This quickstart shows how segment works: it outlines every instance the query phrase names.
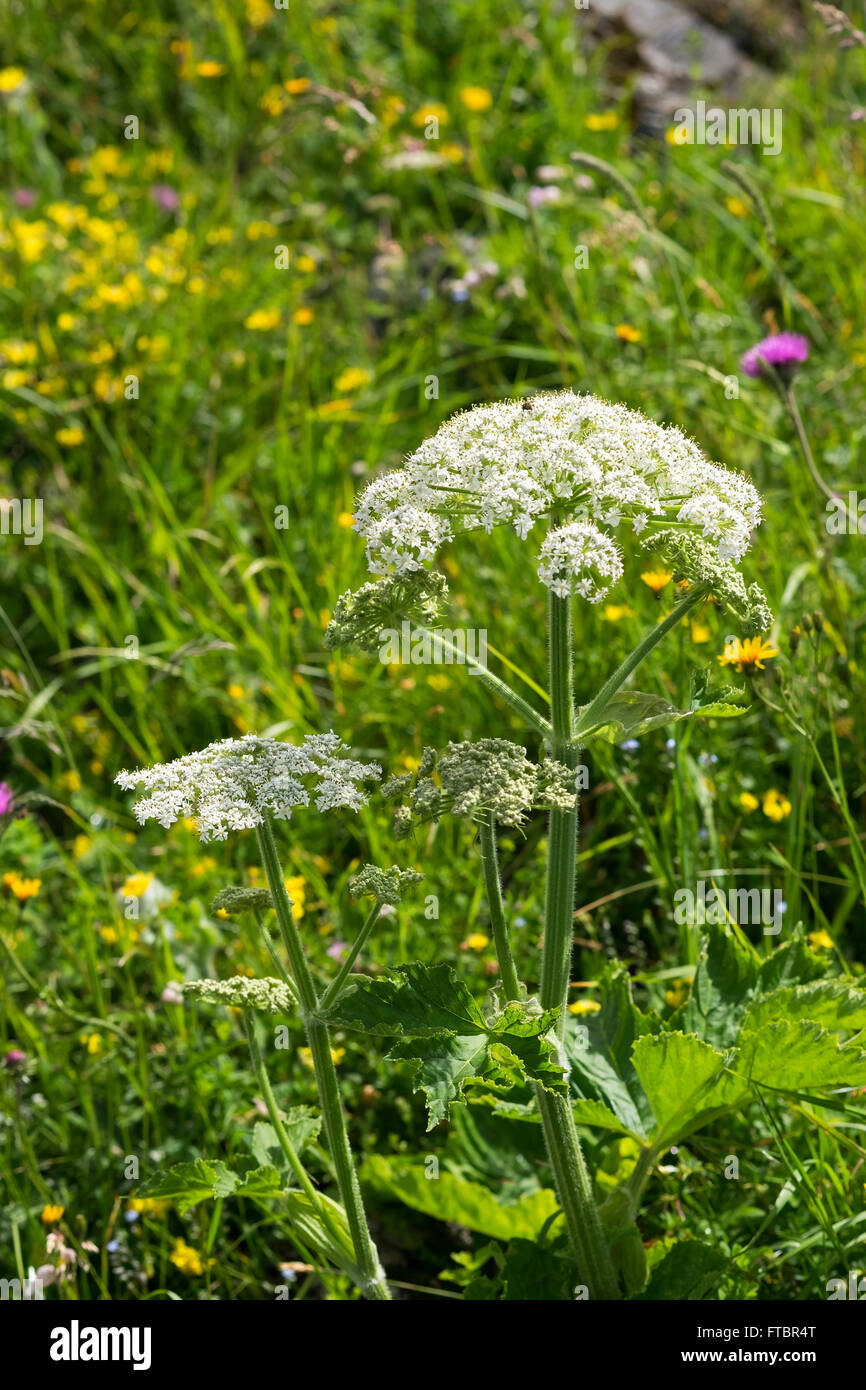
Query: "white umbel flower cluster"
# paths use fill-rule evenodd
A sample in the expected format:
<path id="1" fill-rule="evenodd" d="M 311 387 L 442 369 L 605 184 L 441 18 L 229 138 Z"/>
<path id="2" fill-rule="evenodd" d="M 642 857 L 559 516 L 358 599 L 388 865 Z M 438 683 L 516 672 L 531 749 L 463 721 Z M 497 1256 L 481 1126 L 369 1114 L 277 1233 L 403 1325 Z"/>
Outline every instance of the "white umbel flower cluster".
<path id="1" fill-rule="evenodd" d="M 312 799 L 319 812 L 341 807 L 359 811 L 368 798 L 358 783 L 379 779 L 382 771 L 377 764 L 360 762 L 347 756 L 349 750 L 335 733 L 308 735 L 300 746 L 254 735 L 218 741 L 199 751 L 145 770 L 119 773 L 115 780 L 124 789 L 134 789 L 140 784 L 150 793 L 133 808 L 140 825 L 153 818 L 166 828 L 181 818 L 195 818 L 201 841 L 225 840 L 230 831 L 256 828 L 269 816 L 279 820 L 289 820 L 295 807 L 309 805 Z"/>
<path id="2" fill-rule="evenodd" d="M 741 475 L 711 461 L 676 427 L 663 427 L 624 406 L 566 391 L 480 406 L 453 417 L 411 455 L 402 468 L 373 480 L 358 498 L 354 528 L 366 539 L 368 565 L 373 574 L 405 574 L 421 569 L 461 529 L 510 525 L 523 540 L 539 521 L 553 522 L 542 551 L 541 579 L 557 592 L 576 592 L 596 601 L 605 589 L 597 580 L 616 578 L 618 551 L 608 532 L 628 523 L 636 533 L 654 525 L 683 524 L 714 543 L 721 558 L 739 560 L 748 548 L 750 533 L 760 520 L 761 500 L 753 485 Z M 578 521 L 584 523 L 583 531 L 568 530 Z M 560 529 L 566 533 L 561 544 L 554 539 Z"/>
<path id="3" fill-rule="evenodd" d="M 538 571 L 539 579 L 560 598 L 575 594 L 592 603 L 599 603 L 623 573 L 622 556 L 615 542 L 590 521 L 575 521 L 549 531 L 540 548 Z"/>

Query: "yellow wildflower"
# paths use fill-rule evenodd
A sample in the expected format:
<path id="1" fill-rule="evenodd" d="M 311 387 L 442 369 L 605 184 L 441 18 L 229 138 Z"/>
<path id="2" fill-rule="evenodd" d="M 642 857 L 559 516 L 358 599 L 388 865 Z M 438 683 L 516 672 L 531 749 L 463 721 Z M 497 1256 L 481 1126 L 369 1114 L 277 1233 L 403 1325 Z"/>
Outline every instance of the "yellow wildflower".
<path id="1" fill-rule="evenodd" d="M 568 1012 L 577 1016 L 583 1016 L 593 1014 L 600 1011 L 601 1005 L 598 1001 L 586 999 L 576 1001 L 568 1006 Z"/>
<path id="2" fill-rule="evenodd" d="M 175 1243 L 173 1251 L 169 1257 L 172 1263 L 178 1268 L 181 1273 L 195 1275 L 201 1275 L 204 1271 L 204 1265 L 197 1251 L 186 1243 L 182 1238 L 178 1238 Z"/>
<path id="3" fill-rule="evenodd" d="M 244 325 L 247 329 L 257 331 L 268 331 L 278 327 L 281 319 L 280 311 L 276 308 L 255 310 L 245 318 Z"/>
<path id="4" fill-rule="evenodd" d="M 491 107 L 493 99 L 490 91 L 485 88 L 476 86 L 468 86 L 460 89 L 460 100 L 469 111 L 476 112 L 486 111 Z"/>
<path id="5" fill-rule="evenodd" d="M 345 529 L 351 529 L 354 524 L 354 515 L 350 512 L 342 511 L 337 518 L 337 525 Z"/>
<path id="6" fill-rule="evenodd" d="M 642 335 L 640 331 L 633 326 L 627 323 L 621 323 L 616 326 L 616 335 L 619 340 L 624 342 L 635 343 L 641 340 Z"/>
<path id="7" fill-rule="evenodd" d="M 79 1040 L 82 1046 L 86 1047 L 88 1054 L 94 1056 L 100 1055 L 103 1050 L 103 1043 L 101 1035 L 94 1031 L 93 1033 L 80 1035 Z"/>
<path id="8" fill-rule="evenodd" d="M 711 634 L 710 628 L 706 624 L 696 621 L 691 624 L 691 637 L 694 644 L 705 644 L 710 640 Z"/>
<path id="9" fill-rule="evenodd" d="M 608 131 L 614 130 L 618 127 L 619 121 L 618 113 L 613 110 L 601 113 L 590 113 L 585 117 L 584 122 L 586 128 L 593 132 Z"/>
<path id="10" fill-rule="evenodd" d="M 316 262 L 310 255 L 302 254 L 295 259 L 294 264 L 296 270 L 304 274 L 309 274 L 316 270 Z"/>
<path id="11" fill-rule="evenodd" d="M 41 1214 L 41 1220 L 46 1225 L 55 1225 L 62 1219 L 65 1209 L 64 1205 L 54 1204 L 46 1204 Z"/>
<path id="12" fill-rule="evenodd" d="M 335 389 L 341 393 L 349 393 L 365 386 L 372 380 L 372 374 L 363 368 L 351 367 L 346 369 L 336 378 Z"/>
<path id="13" fill-rule="evenodd" d="M 198 76 L 208 78 L 212 78 L 224 75 L 227 69 L 225 65 L 219 62 L 212 60 L 205 60 L 196 64 L 195 69 Z"/>
<path id="14" fill-rule="evenodd" d="M 85 435 L 83 430 L 79 427 L 63 427 L 55 432 L 55 438 L 60 445 L 64 447 L 74 447 L 79 445 L 84 441 Z"/>
<path id="15" fill-rule="evenodd" d="M 764 662 L 778 654 L 778 651 L 760 637 L 751 637 L 743 640 L 736 638 L 726 644 L 723 655 L 717 658 L 721 665 L 735 665 L 738 671 L 744 671 L 750 675 L 755 671 L 764 669 Z"/>
<path id="16" fill-rule="evenodd" d="M 641 573 L 640 578 L 650 589 L 657 598 L 672 577 L 672 572 L 664 570 L 654 570 Z"/>
<path id="17" fill-rule="evenodd" d="M 760 803 L 757 797 L 747 791 L 742 791 L 739 796 L 739 803 L 743 810 L 749 815 L 756 810 Z"/>
<path id="18" fill-rule="evenodd" d="M 412 124 L 418 128 L 422 128 L 431 120 L 436 120 L 440 125 L 448 122 L 449 116 L 447 107 L 438 102 L 431 102 L 419 108 L 411 118 Z"/>
<path id="19" fill-rule="evenodd" d="M 314 313 L 312 309 L 306 306 L 302 306 L 295 310 L 292 316 L 293 323 L 304 326 L 313 322 L 314 317 Z"/>
<path id="20" fill-rule="evenodd" d="M 744 218 L 748 216 L 749 210 L 747 205 L 739 198 L 735 196 L 729 195 L 725 200 L 725 204 L 726 208 L 730 214 L 738 218 Z"/>
<path id="21" fill-rule="evenodd" d="M 149 1214 L 159 1218 L 165 1217 L 171 1210 L 172 1204 L 170 1200 L 142 1197 L 130 1198 L 126 1209 L 143 1214 Z"/>
<path id="22" fill-rule="evenodd" d="M 834 943 L 825 929 L 819 929 L 808 934 L 808 939 L 813 949 L 832 949 Z"/>
<path id="23" fill-rule="evenodd" d="M 775 789 L 770 789 L 764 795 L 762 808 L 764 815 L 775 822 L 779 822 L 788 817 L 792 809 L 790 801 Z"/>
<path id="24" fill-rule="evenodd" d="M 284 89 L 291 95 L 295 95 L 300 94 L 308 90 L 311 84 L 311 80 L 307 77 L 291 78 L 284 82 Z"/>
<path id="25" fill-rule="evenodd" d="M 0 93 L 10 93 L 16 91 L 19 87 L 23 85 L 26 79 L 26 75 L 24 71 L 17 67 L 11 66 L 0 69 Z"/>
<path id="26" fill-rule="evenodd" d="M 127 878 L 121 889 L 122 896 L 140 897 L 145 894 L 155 875 L 142 872 L 138 872 L 133 874 Z"/>
<path id="27" fill-rule="evenodd" d="M 479 952 L 483 951 L 489 944 L 489 938 L 485 935 L 481 933 L 471 933 L 461 944 L 461 949 Z"/>
<path id="28" fill-rule="evenodd" d="M 37 896 L 41 885 L 41 879 L 35 878 L 24 878 L 14 871 L 4 873 L 3 880 L 4 885 L 8 887 L 18 901 L 22 902 L 29 898 Z"/>

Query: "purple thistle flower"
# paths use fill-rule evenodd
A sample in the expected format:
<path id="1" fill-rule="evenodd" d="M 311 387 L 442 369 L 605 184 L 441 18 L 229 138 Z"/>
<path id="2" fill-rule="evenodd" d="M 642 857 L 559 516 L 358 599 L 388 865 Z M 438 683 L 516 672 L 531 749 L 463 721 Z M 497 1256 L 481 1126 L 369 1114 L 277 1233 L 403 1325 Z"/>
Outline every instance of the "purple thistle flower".
<path id="1" fill-rule="evenodd" d="M 756 378 L 762 376 L 764 367 L 769 366 L 786 382 L 790 381 L 800 364 L 804 363 L 809 355 L 809 342 L 803 335 L 785 332 L 769 336 L 748 350 L 743 356 L 740 363 L 742 370 L 748 375 Z"/>
<path id="2" fill-rule="evenodd" d="M 26 1055 L 22 1050 L 13 1048 L 6 1053 L 3 1059 L 4 1064 L 7 1068 L 12 1069 L 22 1066 L 26 1059 Z"/>
<path id="3" fill-rule="evenodd" d="M 8 814 L 12 809 L 14 799 L 14 795 L 10 786 L 5 782 L 0 782 L 0 817 Z"/>
<path id="4" fill-rule="evenodd" d="M 176 190 L 167 184 L 156 184 L 151 187 L 150 192 L 151 200 L 164 212 L 176 212 L 180 205 L 180 198 Z"/>

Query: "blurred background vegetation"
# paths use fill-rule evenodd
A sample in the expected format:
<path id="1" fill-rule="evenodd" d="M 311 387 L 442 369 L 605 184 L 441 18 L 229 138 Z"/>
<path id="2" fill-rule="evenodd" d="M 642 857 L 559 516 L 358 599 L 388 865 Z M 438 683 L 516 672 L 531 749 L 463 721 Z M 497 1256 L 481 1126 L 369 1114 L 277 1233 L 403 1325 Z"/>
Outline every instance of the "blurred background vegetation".
<path id="1" fill-rule="evenodd" d="M 797 399 L 824 479 L 845 494 L 862 477 L 864 332 L 864 45 L 801 4 L 647 5 L 388 0 L 303 3 L 79 0 L 63 9 L 9 0 L 4 10 L 0 102 L 5 180 L 0 210 L 0 487 L 4 496 L 44 500 L 44 540 L 0 539 L 0 774 L 14 807 L 0 822 L 4 1186 L 3 1267 L 43 1264 L 52 1205 L 78 1259 L 58 1295 L 269 1298 L 299 1249 L 279 1213 L 201 1206 L 187 1216 L 134 1206 L 123 1156 L 149 1164 L 238 1153 L 255 1112 L 238 1020 L 172 1002 L 175 982 L 201 974 L 268 973 L 252 929 L 209 910 L 220 886 L 256 880 L 252 840 L 202 848 L 189 828 L 138 831 L 113 775 L 247 730 L 293 737 L 331 726 L 390 772 L 413 768 L 423 746 L 490 733 L 525 740 L 520 724 L 459 668 L 387 667 L 363 656 L 326 654 L 321 637 L 339 593 L 364 581 L 363 546 L 350 529 L 355 492 L 375 471 L 394 466 L 456 408 L 562 385 L 619 400 L 685 429 L 710 456 L 747 472 L 766 498 L 766 517 L 745 567 L 779 615 L 745 716 L 593 755 L 582 828 L 574 1003 L 592 1006 L 593 980 L 614 955 L 629 964 L 641 1002 L 669 1011 L 687 995 L 696 943 L 672 918 L 673 892 L 703 875 L 743 887 L 785 887 L 786 921 L 853 976 L 866 955 L 862 851 L 864 540 L 831 533 L 788 415 L 771 387 L 742 374 L 739 357 L 766 333 L 790 327 L 811 341 Z M 706 1131 L 659 1172 L 649 1192 L 648 1240 L 695 1222 L 737 1261 L 716 1295 L 771 1296 L 814 1297 L 863 1226 L 862 1123 L 833 1126 L 806 1105 L 786 1116 L 785 1145 L 760 1113 Z M 375 961 L 455 959 L 480 992 L 496 975 L 471 829 L 446 822 L 410 844 L 394 845 L 387 809 L 376 802 L 358 818 L 294 821 L 282 844 L 314 962 L 325 973 L 364 918 L 345 886 L 358 862 L 413 864 L 440 902 L 437 922 L 409 902 L 378 933 Z M 543 1177 L 543 1154 L 469 1112 L 429 1138 L 407 1076 L 347 1035 L 340 1064 L 358 1147 L 379 1157 L 430 1150 L 507 1202 Z M 513 535 L 466 540 L 445 559 L 457 622 L 486 628 L 491 651 L 543 685 L 543 596 Z M 489 1260 L 488 1235 L 396 1204 L 380 1176 L 372 1199 L 381 1252 L 394 1278 L 442 1297 Z M 641 580 L 647 558 L 636 549 L 609 604 L 579 612 L 577 694 L 587 697 L 674 597 Z M 676 144 L 672 111 L 696 98 L 783 111 L 783 151 Z M 710 606 L 678 631 L 641 674 L 641 687 L 683 702 L 725 649 L 726 620 Z M 540 933 L 545 827 L 541 819 L 501 846 L 507 894 L 530 983 Z M 303 1055 L 286 1053 L 275 1078 L 281 1104 L 313 1099 Z M 629 1161 L 628 1142 L 590 1139 L 593 1158 L 612 1181 Z M 719 1177 L 726 1153 L 742 1155 L 740 1183 Z M 299 1271 L 296 1293 L 317 1298 L 323 1285 Z"/>

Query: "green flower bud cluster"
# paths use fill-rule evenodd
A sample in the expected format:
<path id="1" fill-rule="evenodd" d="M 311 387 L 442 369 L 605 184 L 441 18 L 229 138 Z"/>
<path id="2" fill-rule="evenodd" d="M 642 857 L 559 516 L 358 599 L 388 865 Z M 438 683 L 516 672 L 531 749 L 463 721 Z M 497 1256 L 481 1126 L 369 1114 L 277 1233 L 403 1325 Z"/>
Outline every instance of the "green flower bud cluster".
<path id="1" fill-rule="evenodd" d="M 365 584 L 356 592 L 348 591 L 337 600 L 334 615 L 324 634 L 324 645 L 327 651 L 353 644 L 365 651 L 376 652 L 381 644 L 383 631 L 398 628 L 403 620 L 408 619 L 426 627 L 438 627 L 443 620 L 447 588 L 444 576 L 437 572 L 420 571 L 389 576 L 379 581 Z"/>
<path id="2" fill-rule="evenodd" d="M 391 797 L 408 795 L 409 805 L 400 806 L 395 813 L 395 829 L 398 839 L 407 836 L 415 823 L 437 820 L 447 813 L 474 820 L 490 814 L 502 825 L 519 826 L 532 808 L 571 810 L 575 803 L 574 771 L 547 757 L 539 767 L 530 762 L 524 748 L 502 739 L 483 739 L 475 742 L 449 743 L 447 751 L 438 757 L 432 750 L 426 749 L 417 774 L 392 778 L 383 786 L 383 794 Z"/>
<path id="3" fill-rule="evenodd" d="M 387 905 L 395 906 L 399 904 L 405 891 L 422 880 L 425 875 L 414 870 L 402 870 L 395 866 L 384 869 L 367 863 L 349 881 L 349 891 L 353 897 L 371 896 L 380 906 Z"/>
<path id="4" fill-rule="evenodd" d="M 290 1013 L 293 1001 L 287 986 L 275 978 L 252 979 L 239 976 L 228 980 L 201 979 L 183 984 L 184 992 L 205 1002 L 241 1008 L 252 1008 L 272 1014 Z"/>
<path id="5" fill-rule="evenodd" d="M 649 534 L 643 544 L 657 552 L 672 566 L 675 579 L 686 579 L 697 585 L 706 586 L 727 610 L 738 619 L 744 635 L 755 635 L 766 632 L 772 626 L 773 616 L 762 589 L 756 584 L 747 587 L 741 574 L 731 561 L 720 558 L 716 547 L 692 532 L 670 529 L 666 529 Z"/>

